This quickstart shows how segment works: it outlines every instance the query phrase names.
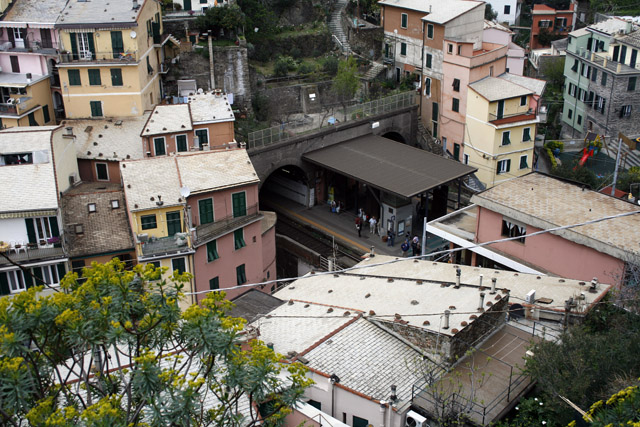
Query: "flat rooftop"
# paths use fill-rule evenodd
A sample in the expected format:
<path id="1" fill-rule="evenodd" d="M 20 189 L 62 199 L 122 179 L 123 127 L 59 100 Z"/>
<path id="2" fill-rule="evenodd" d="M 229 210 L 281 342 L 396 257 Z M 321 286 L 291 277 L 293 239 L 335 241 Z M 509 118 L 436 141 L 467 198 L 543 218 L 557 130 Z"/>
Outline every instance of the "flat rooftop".
<path id="1" fill-rule="evenodd" d="M 193 130 L 191 118 L 190 108 L 189 104 L 172 104 L 168 105 L 157 105 L 152 111 L 142 129 L 141 136 L 150 136 L 169 133 L 187 132 Z"/>
<path id="2" fill-rule="evenodd" d="M 22 88 L 33 85 L 49 77 L 45 75 L 32 74 L 31 78 L 27 78 L 27 73 L 18 73 L 2 72 L 0 75 L 0 86 L 7 87 L 13 87 Z"/>
<path id="3" fill-rule="evenodd" d="M 21 25 L 27 26 L 27 24 L 38 23 L 40 28 L 48 27 L 53 28 L 58 17 L 67 3 L 67 0 L 14 0 L 7 12 L 0 22 L 0 27 L 20 27 Z"/>
<path id="4" fill-rule="evenodd" d="M 57 17 L 56 26 L 60 28 L 100 28 L 123 27 L 127 28 L 137 26 L 136 22 L 138 15 L 146 3 L 152 2 L 155 0 L 138 0 L 139 8 L 133 9 L 133 0 L 108 0 L 108 4 L 102 1 L 85 1 L 69 0 L 61 14 Z"/>
<path id="5" fill-rule="evenodd" d="M 490 189 L 473 196 L 470 202 L 537 228 L 544 229 L 580 223 L 615 215 L 629 213 L 639 213 L 595 223 L 558 231 L 552 233 L 574 242 L 594 249 L 620 259 L 634 259 L 640 262 L 640 249 L 637 232 L 640 228 L 640 208 L 632 203 L 594 191 L 586 189 L 583 185 L 574 184 L 539 173 L 531 173 L 524 176 L 504 182 Z"/>
<path id="6" fill-rule="evenodd" d="M 489 76 L 470 84 L 469 87 L 479 94 L 489 102 L 519 97 L 533 94 L 534 91 L 500 77 L 491 77 Z"/>
<path id="7" fill-rule="evenodd" d="M 194 124 L 203 123 L 210 123 L 235 121 L 235 117 L 225 94 L 216 95 L 213 91 L 207 93 L 190 95 L 187 100 L 191 110 L 191 118 Z"/>

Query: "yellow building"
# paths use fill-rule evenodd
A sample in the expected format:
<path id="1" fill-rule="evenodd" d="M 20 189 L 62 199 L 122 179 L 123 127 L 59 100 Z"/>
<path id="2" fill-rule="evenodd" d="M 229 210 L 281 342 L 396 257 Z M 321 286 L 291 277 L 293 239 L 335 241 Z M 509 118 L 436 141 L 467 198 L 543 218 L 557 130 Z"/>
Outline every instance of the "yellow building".
<path id="1" fill-rule="evenodd" d="M 538 113 L 538 104 L 545 85 L 544 81 L 505 73 L 498 77 L 487 77 L 469 85 L 467 104 L 467 128 L 465 134 L 463 162 L 478 168 L 476 175 L 481 182 L 488 188 L 506 180 L 523 175 L 531 171 L 533 165 L 534 147 L 537 125 L 540 121 Z"/>
<path id="2" fill-rule="evenodd" d="M 109 0 L 108 5 L 100 1 L 69 1 L 56 23 L 56 27 L 59 31 L 62 55 L 59 65 L 62 94 L 67 118 L 140 116 L 145 110 L 150 110 L 161 98 L 161 84 L 159 75 L 161 66 L 162 32 L 161 10 L 159 2 L 152 0 Z"/>
<path id="3" fill-rule="evenodd" d="M 46 75 L 33 75 L 29 73 L 0 73 L 0 127 L 7 128 L 26 126 L 55 125 L 55 119 L 50 84 L 50 77 Z"/>

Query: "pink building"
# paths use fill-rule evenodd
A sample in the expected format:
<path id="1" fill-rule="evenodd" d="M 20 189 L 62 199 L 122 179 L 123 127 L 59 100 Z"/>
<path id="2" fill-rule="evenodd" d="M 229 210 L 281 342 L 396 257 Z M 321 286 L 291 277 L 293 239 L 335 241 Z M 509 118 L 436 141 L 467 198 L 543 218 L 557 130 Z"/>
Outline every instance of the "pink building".
<path id="1" fill-rule="evenodd" d="M 623 280 L 626 264 L 640 262 L 640 249 L 636 233 L 640 226 L 640 216 L 632 215 L 607 220 L 583 226 L 530 236 L 532 233 L 557 227 L 581 223 L 605 217 L 637 211 L 637 206 L 629 202 L 587 189 L 582 186 L 538 173 L 532 173 L 522 177 L 510 180 L 473 196 L 473 205 L 432 222 L 428 226 L 429 232 L 448 240 L 452 246 L 467 249 L 457 253 L 455 261 L 468 265 L 501 268 L 523 272 L 554 275 L 589 282 L 595 277 L 600 282 L 620 285 Z M 480 243 L 504 239 L 508 237 L 516 239 L 480 247 L 475 246 Z"/>
<path id="2" fill-rule="evenodd" d="M 508 28 L 498 23 L 485 20 L 484 22 L 483 41 L 490 43 L 500 44 L 508 46 L 507 57 L 506 72 L 518 75 L 523 75 L 525 58 L 525 50 L 513 42 L 512 39 L 514 34 L 515 33 Z"/>

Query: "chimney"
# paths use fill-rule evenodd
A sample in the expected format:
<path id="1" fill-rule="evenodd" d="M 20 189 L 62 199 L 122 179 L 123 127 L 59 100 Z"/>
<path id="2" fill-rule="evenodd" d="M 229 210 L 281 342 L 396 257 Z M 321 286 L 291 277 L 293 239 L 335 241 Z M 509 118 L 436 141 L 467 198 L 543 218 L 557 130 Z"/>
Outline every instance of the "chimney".
<path id="1" fill-rule="evenodd" d="M 456 283 L 455 287 L 456 289 L 460 288 L 461 268 L 456 268 Z"/>
<path id="2" fill-rule="evenodd" d="M 26 73 L 26 77 L 27 83 L 31 83 L 32 79 L 32 73 Z"/>
<path id="3" fill-rule="evenodd" d="M 597 293 L 598 281 L 597 277 L 594 277 L 591 282 L 591 287 L 590 285 L 589 292 L 592 293 Z"/>
<path id="4" fill-rule="evenodd" d="M 69 136 L 72 136 L 73 134 L 73 127 L 69 126 L 70 127 L 65 127 L 65 134 Z"/>
<path id="5" fill-rule="evenodd" d="M 443 329 L 449 329 L 449 322 L 450 314 L 450 310 L 445 310 L 444 315 L 444 324 Z"/>
<path id="6" fill-rule="evenodd" d="M 483 274 L 480 274 L 479 277 L 479 287 L 482 287 L 483 278 Z"/>
<path id="7" fill-rule="evenodd" d="M 390 399 L 392 402 L 397 400 L 397 386 L 395 385 L 391 385 L 390 388 L 391 388 L 391 392 Z"/>
<path id="8" fill-rule="evenodd" d="M 486 293 L 482 292 L 479 295 L 479 303 L 478 310 L 483 310 L 483 309 L 485 294 Z"/>
<path id="9" fill-rule="evenodd" d="M 492 278 L 492 283 L 491 290 L 490 294 L 495 294 L 496 292 L 496 286 L 497 278 L 493 277 L 495 278 Z"/>
<path id="10" fill-rule="evenodd" d="M 132 3 L 132 8 L 133 10 L 137 10 L 139 7 L 138 1 L 137 0 L 133 0 Z"/>

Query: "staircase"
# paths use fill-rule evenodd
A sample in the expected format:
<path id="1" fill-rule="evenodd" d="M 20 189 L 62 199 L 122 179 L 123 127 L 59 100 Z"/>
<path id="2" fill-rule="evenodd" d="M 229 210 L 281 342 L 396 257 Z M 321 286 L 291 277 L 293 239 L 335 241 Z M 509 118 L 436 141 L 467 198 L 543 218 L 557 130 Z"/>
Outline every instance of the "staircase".
<path id="1" fill-rule="evenodd" d="M 367 71 L 363 77 L 363 80 L 367 81 L 371 81 L 373 80 L 386 68 L 384 64 L 380 63 L 374 62 L 372 66 Z"/>
<path id="2" fill-rule="evenodd" d="M 621 157 L 620 170 L 626 170 L 633 166 L 640 167 L 640 152 L 637 150 L 631 150 L 626 144 L 622 143 Z M 608 143 L 608 147 L 611 152 L 611 158 L 616 159 L 617 153 L 617 146 L 618 148 L 617 140 L 612 140 L 614 141 Z"/>
<path id="3" fill-rule="evenodd" d="M 444 151 L 441 145 L 436 142 L 436 141 L 426 129 L 423 124 L 422 120 L 418 120 L 418 143 L 422 145 L 426 150 L 431 152 L 437 155 L 444 155 Z"/>
<path id="4" fill-rule="evenodd" d="M 332 12 L 331 17 L 329 24 L 329 28 L 333 36 L 333 40 L 338 44 L 344 54 L 348 55 L 352 51 L 349 44 L 345 33 L 342 26 L 341 17 L 342 12 L 347 4 L 348 0 L 337 0 L 334 11 Z"/>

